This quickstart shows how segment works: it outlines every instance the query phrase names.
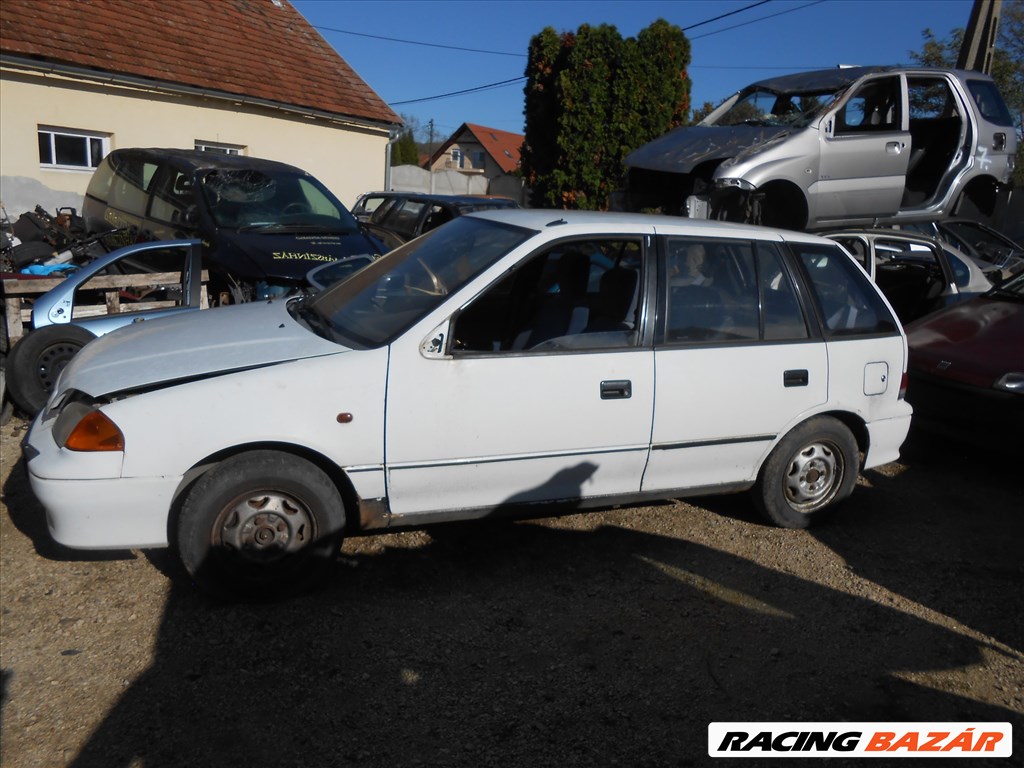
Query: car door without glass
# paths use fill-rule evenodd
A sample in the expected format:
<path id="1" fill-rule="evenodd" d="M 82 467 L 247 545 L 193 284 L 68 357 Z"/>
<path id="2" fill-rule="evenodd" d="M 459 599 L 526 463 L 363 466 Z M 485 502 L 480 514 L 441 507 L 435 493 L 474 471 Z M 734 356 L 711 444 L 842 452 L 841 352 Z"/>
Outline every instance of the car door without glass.
<path id="1" fill-rule="evenodd" d="M 50 310 L 51 322 L 68 322 L 68 318 L 97 335 L 108 332 L 129 322 L 138 322 L 184 311 L 205 308 L 202 288 L 201 245 L 197 241 L 189 244 L 166 245 L 159 243 L 142 245 L 128 249 L 123 257 L 115 260 L 77 286 L 69 299 Z"/>
<path id="2" fill-rule="evenodd" d="M 896 312 L 901 321 L 907 323 L 950 303 L 949 297 L 955 297 L 958 293 L 953 273 L 945 255 L 937 244 L 903 238 L 879 236 L 873 239 L 874 269 L 874 279 Z"/>
<path id="3" fill-rule="evenodd" d="M 638 235 L 565 240 L 546 246 L 520 261 L 510 272 L 481 291 L 425 339 L 407 335 L 393 345 L 388 379 L 387 458 L 389 503 L 393 515 L 436 517 L 445 510 L 491 510 L 539 501 L 577 501 L 583 497 L 621 497 L 638 493 L 649 449 L 654 390 L 653 350 L 644 343 L 647 245 Z"/>

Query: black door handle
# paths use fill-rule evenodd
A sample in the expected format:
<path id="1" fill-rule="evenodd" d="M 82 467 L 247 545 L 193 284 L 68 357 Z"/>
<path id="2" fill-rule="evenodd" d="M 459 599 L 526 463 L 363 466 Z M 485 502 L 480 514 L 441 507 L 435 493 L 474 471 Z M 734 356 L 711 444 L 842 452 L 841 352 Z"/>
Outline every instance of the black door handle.
<path id="1" fill-rule="evenodd" d="M 807 386 L 809 382 L 809 372 L 805 369 L 795 369 L 793 370 L 788 370 L 784 372 L 784 387 L 788 387 Z"/>
<path id="2" fill-rule="evenodd" d="M 600 383 L 600 391 L 601 399 L 627 399 L 631 397 L 631 380 L 607 380 Z"/>

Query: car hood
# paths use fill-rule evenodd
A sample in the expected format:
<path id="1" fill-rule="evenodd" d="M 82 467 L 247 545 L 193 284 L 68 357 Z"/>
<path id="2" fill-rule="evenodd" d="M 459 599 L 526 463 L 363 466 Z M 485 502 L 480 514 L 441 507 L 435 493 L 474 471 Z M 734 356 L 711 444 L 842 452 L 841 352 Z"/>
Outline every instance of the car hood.
<path id="1" fill-rule="evenodd" d="M 625 165 L 635 168 L 676 173 L 688 173 L 701 163 L 711 160 L 722 160 L 734 157 L 745 150 L 749 150 L 794 131 L 792 127 L 735 125 L 731 126 L 699 126 L 678 128 L 640 147 L 627 156 Z"/>
<path id="2" fill-rule="evenodd" d="M 70 388 L 82 391 L 94 397 L 294 360 L 344 352 L 347 348 L 317 336 L 291 317 L 285 300 L 237 305 L 136 323 L 103 336 L 87 344 L 71 361 L 61 375 L 58 392 Z"/>
<path id="3" fill-rule="evenodd" d="M 980 387 L 990 387 L 1000 377 L 1010 371 L 1024 371 L 1024 304 L 991 296 L 984 296 L 954 306 L 910 324 L 906 327 L 909 350 L 909 368 L 914 371 Z"/>

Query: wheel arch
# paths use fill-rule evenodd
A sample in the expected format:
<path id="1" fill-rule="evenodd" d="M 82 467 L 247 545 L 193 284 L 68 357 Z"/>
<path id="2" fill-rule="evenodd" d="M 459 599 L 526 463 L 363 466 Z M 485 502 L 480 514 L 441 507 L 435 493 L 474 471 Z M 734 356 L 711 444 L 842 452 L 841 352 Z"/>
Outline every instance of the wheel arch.
<path id="1" fill-rule="evenodd" d="M 990 175 L 983 175 L 971 179 L 965 186 L 956 200 L 953 215 L 961 217 L 974 219 L 989 224 L 996 214 L 1003 185 L 994 177 Z"/>
<path id="2" fill-rule="evenodd" d="M 359 524 L 358 513 L 360 499 L 348 476 L 343 469 L 325 455 L 301 445 L 278 441 L 258 441 L 232 446 L 214 453 L 196 462 L 184 475 L 174 493 L 167 522 L 168 541 L 174 546 L 175 536 L 182 507 L 190 489 L 205 475 L 228 459 L 253 451 L 274 451 L 306 460 L 324 472 L 331 480 L 341 496 L 344 505 L 346 529 Z"/>
<path id="3" fill-rule="evenodd" d="M 870 446 L 870 439 L 866 421 L 859 415 L 851 411 L 839 410 L 827 410 L 806 413 L 800 418 L 789 424 L 786 429 L 780 432 L 771 443 L 760 459 L 755 476 L 760 477 L 765 464 L 775 447 L 791 432 L 812 419 L 820 417 L 831 417 L 838 421 L 848 428 L 853 435 L 860 453 L 866 455 Z"/>
<path id="4" fill-rule="evenodd" d="M 809 204 L 804 191 L 797 184 L 785 179 L 773 179 L 754 189 L 734 187 L 719 188 L 713 192 L 711 202 L 711 216 L 715 219 L 756 224 L 796 231 L 805 231 L 809 217 Z"/>
<path id="5" fill-rule="evenodd" d="M 853 434 L 858 446 L 858 450 L 863 454 L 867 453 L 870 446 L 869 434 L 866 422 L 863 418 L 856 414 L 848 411 L 827 411 L 817 415 L 832 417 L 844 424 Z"/>
<path id="6" fill-rule="evenodd" d="M 804 190 L 793 182 L 785 179 L 776 179 L 766 183 L 758 189 L 764 194 L 761 215 L 763 225 L 798 231 L 803 231 L 807 226 L 809 214 L 809 206 Z"/>

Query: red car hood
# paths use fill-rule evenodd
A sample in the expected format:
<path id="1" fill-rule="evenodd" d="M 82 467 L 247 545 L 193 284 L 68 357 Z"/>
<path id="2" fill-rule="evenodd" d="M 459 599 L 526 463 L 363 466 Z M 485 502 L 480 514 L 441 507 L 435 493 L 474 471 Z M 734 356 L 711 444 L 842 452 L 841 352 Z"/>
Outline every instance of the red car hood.
<path id="1" fill-rule="evenodd" d="M 1007 372 L 1024 372 L 1024 303 L 991 294 L 950 307 L 906 326 L 909 349 L 909 369 L 913 372 L 937 376 L 965 384 L 988 388 Z"/>

